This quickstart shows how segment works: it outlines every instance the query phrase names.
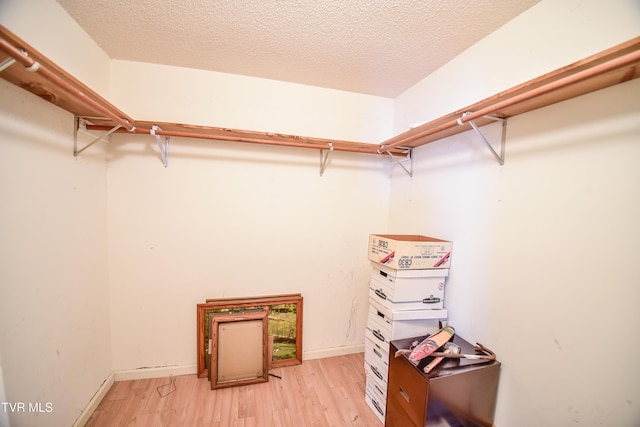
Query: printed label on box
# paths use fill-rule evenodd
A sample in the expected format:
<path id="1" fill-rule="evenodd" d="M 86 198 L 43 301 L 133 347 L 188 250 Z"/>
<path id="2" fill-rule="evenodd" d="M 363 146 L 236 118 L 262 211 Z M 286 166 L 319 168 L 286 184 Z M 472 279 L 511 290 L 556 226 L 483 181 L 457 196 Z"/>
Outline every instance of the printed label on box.
<path id="1" fill-rule="evenodd" d="M 369 259 L 375 262 L 389 267 L 395 269 L 420 269 L 449 268 L 451 255 L 452 242 L 433 238 L 427 236 L 411 235 L 370 235 Z"/>

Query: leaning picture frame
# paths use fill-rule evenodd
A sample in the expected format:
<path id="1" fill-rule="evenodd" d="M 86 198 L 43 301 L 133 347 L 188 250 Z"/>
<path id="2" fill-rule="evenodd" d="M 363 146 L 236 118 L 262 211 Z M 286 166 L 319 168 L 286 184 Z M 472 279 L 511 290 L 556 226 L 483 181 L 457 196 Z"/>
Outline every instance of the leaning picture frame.
<path id="1" fill-rule="evenodd" d="M 271 368 L 302 364 L 303 298 L 301 294 L 284 294 L 267 296 L 215 299 L 207 299 L 205 303 L 197 304 L 197 377 L 208 377 L 210 365 L 209 350 L 211 346 L 211 339 L 209 317 L 213 314 L 218 313 L 222 314 L 230 312 L 266 307 L 268 311 L 268 333 L 274 343 L 270 356 Z"/>
<path id="2" fill-rule="evenodd" d="M 221 388 L 267 382 L 268 378 L 269 362 L 267 324 L 268 312 L 267 307 L 261 309 L 212 314 L 209 319 L 211 335 L 211 344 L 209 377 L 212 390 Z"/>

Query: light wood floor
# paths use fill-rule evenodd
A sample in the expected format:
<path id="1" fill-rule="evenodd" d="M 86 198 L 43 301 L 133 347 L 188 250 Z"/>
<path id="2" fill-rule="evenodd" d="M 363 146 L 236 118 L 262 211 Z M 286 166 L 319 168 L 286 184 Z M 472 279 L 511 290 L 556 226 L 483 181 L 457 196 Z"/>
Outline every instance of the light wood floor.
<path id="1" fill-rule="evenodd" d="M 363 352 L 350 355 L 304 361 L 301 365 L 274 369 L 269 372 L 283 378 L 270 377 L 269 382 L 251 385 L 212 390 L 207 379 L 189 375 L 172 377 L 175 381 L 175 391 L 161 398 L 157 388 L 170 382 L 165 378 L 115 382 L 86 425 L 90 427 L 105 426 L 178 426 L 182 427 L 209 426 L 219 427 L 236 426 L 276 427 L 329 426 L 354 426 L 379 427 L 383 425 L 365 402 L 365 381 Z M 162 393 L 169 391 L 172 387 L 162 387 Z"/>

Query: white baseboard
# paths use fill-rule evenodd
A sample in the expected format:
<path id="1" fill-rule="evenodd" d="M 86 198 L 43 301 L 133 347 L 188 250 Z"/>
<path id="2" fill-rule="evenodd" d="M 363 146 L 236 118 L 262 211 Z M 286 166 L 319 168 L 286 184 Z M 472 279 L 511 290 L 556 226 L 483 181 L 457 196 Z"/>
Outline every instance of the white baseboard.
<path id="1" fill-rule="evenodd" d="M 72 427 L 81 427 L 85 425 L 88 421 L 92 415 L 115 381 L 115 376 L 112 372 L 103 383 L 79 416 L 74 423 Z"/>
<path id="2" fill-rule="evenodd" d="M 357 345 L 351 346 L 346 346 L 334 348 L 319 350 L 309 351 L 303 352 L 303 361 L 307 360 L 346 355 L 356 353 L 360 353 L 364 352 L 364 344 Z"/>
<path id="3" fill-rule="evenodd" d="M 170 375 L 176 376 L 181 375 L 197 374 L 197 364 L 190 364 L 188 365 L 178 365 L 162 367 L 147 368 L 143 368 L 128 370 L 117 371 L 114 373 L 115 377 L 115 381 L 123 381 L 143 379 L 167 377 Z"/>

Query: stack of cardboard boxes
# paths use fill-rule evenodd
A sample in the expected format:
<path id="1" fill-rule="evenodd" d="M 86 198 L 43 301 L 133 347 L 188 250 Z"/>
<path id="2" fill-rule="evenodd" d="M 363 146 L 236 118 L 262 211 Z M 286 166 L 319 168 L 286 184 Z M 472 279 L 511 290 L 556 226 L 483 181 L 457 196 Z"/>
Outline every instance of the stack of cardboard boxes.
<path id="1" fill-rule="evenodd" d="M 447 317 L 447 311 L 444 307 L 445 282 L 449 272 L 452 242 L 419 235 L 371 235 L 369 243 L 369 259 L 372 263 L 372 274 L 369 286 L 370 300 L 369 313 L 365 335 L 365 343 L 366 401 L 383 423 L 385 415 L 389 356 L 389 344 L 393 340 L 424 335 L 437 331 Z"/>

